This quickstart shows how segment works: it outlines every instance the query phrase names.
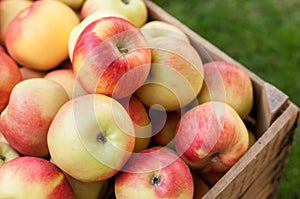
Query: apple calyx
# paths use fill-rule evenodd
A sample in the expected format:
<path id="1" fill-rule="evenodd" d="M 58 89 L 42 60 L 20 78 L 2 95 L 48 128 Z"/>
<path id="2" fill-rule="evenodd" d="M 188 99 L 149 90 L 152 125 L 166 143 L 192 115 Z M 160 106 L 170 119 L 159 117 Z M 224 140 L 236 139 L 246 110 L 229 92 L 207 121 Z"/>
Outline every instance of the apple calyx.
<path id="1" fill-rule="evenodd" d="M 210 160 L 213 162 L 217 162 L 217 157 L 219 156 L 219 152 L 217 152 L 215 153 L 210 156 Z"/>
<path id="2" fill-rule="evenodd" d="M 128 54 L 129 50 L 127 48 L 123 47 L 119 47 L 118 49 L 121 54 L 124 55 Z"/>
<path id="3" fill-rule="evenodd" d="M 101 131 L 97 136 L 97 141 L 102 143 L 106 143 L 107 141 L 106 137 L 104 132 Z"/>
<path id="4" fill-rule="evenodd" d="M 151 185 L 155 187 L 159 186 L 161 182 L 161 176 L 159 175 L 153 175 L 151 178 Z"/>
<path id="5" fill-rule="evenodd" d="M 123 3 L 127 5 L 129 4 L 130 0 L 122 0 Z"/>

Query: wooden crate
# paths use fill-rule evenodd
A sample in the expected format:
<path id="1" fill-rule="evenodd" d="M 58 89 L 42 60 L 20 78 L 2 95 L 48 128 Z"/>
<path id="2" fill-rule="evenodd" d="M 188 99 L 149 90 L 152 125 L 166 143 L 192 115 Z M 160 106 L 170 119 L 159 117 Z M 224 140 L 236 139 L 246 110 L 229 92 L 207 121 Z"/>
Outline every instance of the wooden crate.
<path id="1" fill-rule="evenodd" d="M 276 192 L 280 178 L 282 174 L 293 143 L 296 130 L 300 122 L 299 117 L 299 108 L 289 100 L 288 96 L 273 86 L 262 79 L 208 41 L 204 39 L 178 20 L 169 14 L 160 7 L 149 0 L 144 0 L 148 8 L 149 14 L 149 20 L 161 20 L 172 24 L 178 27 L 182 30 L 189 36 L 191 43 L 199 53 L 203 60 L 202 62 L 223 60 L 238 65 L 247 72 L 251 79 L 254 87 L 254 106 L 250 115 L 246 120 L 251 126 L 251 130 L 256 134 L 259 139 L 239 161 L 218 181 L 204 197 L 205 199 L 220 198 L 254 198 L 276 198 Z"/>

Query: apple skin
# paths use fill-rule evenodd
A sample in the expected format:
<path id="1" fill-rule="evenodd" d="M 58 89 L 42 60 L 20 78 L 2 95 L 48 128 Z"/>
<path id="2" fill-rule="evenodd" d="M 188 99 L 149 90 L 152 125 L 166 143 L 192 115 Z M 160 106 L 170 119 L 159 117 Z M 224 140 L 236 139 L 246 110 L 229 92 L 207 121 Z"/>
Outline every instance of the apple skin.
<path id="1" fill-rule="evenodd" d="M 166 111 L 170 111 L 179 110 L 193 101 L 197 96 L 202 86 L 203 80 L 203 67 L 201 59 L 195 48 L 183 40 L 171 37 L 158 37 L 148 41 L 151 49 L 152 59 L 150 74 L 143 86 L 139 88 L 136 92 L 137 97 L 147 106 L 150 107 L 156 104 L 163 106 Z"/>
<path id="2" fill-rule="evenodd" d="M 69 58 L 71 62 L 73 58 L 73 55 L 74 47 L 78 38 L 81 33 L 89 24 L 98 19 L 105 17 L 112 16 L 124 18 L 126 19 L 125 17 L 118 12 L 117 12 L 113 10 L 105 10 L 101 11 L 98 11 L 93 13 L 82 20 L 78 25 L 73 28 L 70 34 L 68 42 L 68 46 Z"/>
<path id="3" fill-rule="evenodd" d="M 98 199 L 98 197 L 102 191 L 103 188 L 105 188 L 105 183 L 107 183 L 107 181 L 100 181 L 88 183 L 86 182 L 82 182 L 74 178 L 69 175 L 65 174 L 66 177 L 71 186 L 74 193 L 76 199 Z"/>
<path id="4" fill-rule="evenodd" d="M 20 157 L 20 154 L 17 152 L 7 143 L 0 141 L 0 167 L 11 160 L 15 158 Z"/>
<path id="5" fill-rule="evenodd" d="M 0 133 L 0 142 L 2 142 L 8 144 L 7 140 L 5 138 L 1 132 Z"/>
<path id="6" fill-rule="evenodd" d="M 15 62 L 7 53 L 1 45 L 0 48 L 0 114 L 6 106 L 9 100 L 10 96 L 12 90 L 18 82 L 19 83 L 22 79 L 22 78 L 20 70 L 18 66 Z"/>
<path id="7" fill-rule="evenodd" d="M 80 10 L 80 9 L 83 4 L 85 0 L 57 0 L 60 1 L 64 3 L 70 7 L 74 10 Z"/>
<path id="8" fill-rule="evenodd" d="M 1 0 L 0 3 L 0 43 L 1 45 L 5 45 L 5 37 L 7 28 L 9 24 L 14 18 L 14 17 L 24 9 L 28 7 L 32 4 L 32 1 L 28 0 Z"/>
<path id="9" fill-rule="evenodd" d="M 254 132 L 248 129 L 249 141 L 249 148 L 247 149 L 249 149 L 254 145 L 257 140 L 257 139 L 254 133 L 252 133 Z"/>
<path id="10" fill-rule="evenodd" d="M 143 0 L 131 0 L 127 1 L 121 0 L 86 0 L 83 5 L 81 11 L 81 15 L 82 19 L 83 19 L 95 12 L 109 9 L 118 12 L 124 16 L 132 23 L 137 27 L 140 27 L 145 24 L 148 18 L 148 11 L 146 6 Z"/>
<path id="11" fill-rule="evenodd" d="M 0 193 L 1 197 L 6 198 L 28 198 L 51 199 L 75 199 L 73 191 L 71 187 L 63 173 L 53 164 L 47 160 L 41 158 L 28 156 L 21 156 L 23 157 L 18 157 L 4 164 L 0 169 Z"/>
<path id="12" fill-rule="evenodd" d="M 145 82 L 149 73 L 151 64 L 151 52 L 145 39 L 140 30 L 133 25 L 128 20 L 118 17 L 105 17 L 94 21 L 87 26 L 82 32 L 77 40 L 74 49 L 72 62 L 73 64 L 73 69 L 83 88 L 90 93 L 97 93 L 107 95 L 117 99 L 124 98 L 130 95 Z"/>
<path id="13" fill-rule="evenodd" d="M 49 72 L 43 77 L 46 79 L 48 79 L 54 81 L 62 86 L 66 91 L 70 99 L 74 98 L 75 97 L 84 95 L 88 94 L 81 86 L 76 77 L 72 69 L 57 69 Z"/>
<path id="14" fill-rule="evenodd" d="M 193 170 L 201 173 L 210 172 L 224 172 L 230 169 L 241 157 L 248 149 L 249 138 L 246 126 L 237 113 L 233 108 L 225 103 L 213 101 L 214 102 L 207 102 L 199 105 L 191 109 L 182 116 L 176 128 L 175 142 L 176 150 Z"/>
<path id="15" fill-rule="evenodd" d="M 194 183 L 194 194 L 193 199 L 199 199 L 203 198 L 203 197 L 210 189 L 209 185 L 203 180 L 200 176 L 193 172 L 192 174 Z"/>
<path id="16" fill-rule="evenodd" d="M 152 134 L 152 128 L 150 118 L 144 105 L 137 97 L 133 96 L 130 97 L 121 99 L 119 101 L 125 108 L 129 114 L 134 124 L 135 130 L 136 141 L 135 144 L 134 152 L 139 152 L 147 148 L 151 140 Z"/>
<path id="17" fill-rule="evenodd" d="M 16 61 L 20 65 L 33 69 L 44 71 L 52 69 L 59 65 L 63 61 L 68 58 L 68 38 L 71 31 L 80 21 L 75 12 L 70 7 L 63 3 L 55 0 L 48 0 L 46 1 L 34 1 L 31 6 L 28 7 L 22 11 L 12 20 L 7 29 L 5 41 L 6 46 L 9 53 Z"/>
<path id="18" fill-rule="evenodd" d="M 209 172 L 205 173 L 199 173 L 198 176 L 204 180 L 206 184 L 207 184 L 212 187 L 213 186 L 227 173 L 225 172 Z"/>
<path id="19" fill-rule="evenodd" d="M 146 23 L 140 28 L 147 40 L 158 37 L 172 37 L 184 40 L 185 41 L 188 43 L 190 43 L 188 36 L 181 30 L 176 26 L 173 26 L 175 25 L 163 21 L 153 20 Z"/>
<path id="20" fill-rule="evenodd" d="M 63 87 L 53 81 L 41 78 L 30 79 L 22 81 L 16 85 L 12 91 L 9 102 L 6 109 L 1 113 L 0 122 L 0 130 L 8 142 L 15 150 L 24 155 L 44 157 L 49 154 L 47 143 L 47 135 L 49 127 L 58 110 L 69 99 L 66 92 Z"/>
<path id="21" fill-rule="evenodd" d="M 54 163 L 66 173 L 76 179 L 83 182 L 94 182 L 108 179 L 116 174 L 126 162 L 131 155 L 135 144 L 135 135 L 133 122 L 124 107 L 118 102 L 112 98 L 101 94 L 90 94 L 74 98 L 63 105 L 56 115 L 48 131 L 48 144 L 51 158 Z"/>
<path id="22" fill-rule="evenodd" d="M 253 89 L 251 80 L 249 76 L 239 67 L 233 64 L 228 63 L 223 61 L 213 61 L 204 64 L 204 78 L 205 80 L 203 86 L 198 96 L 198 100 L 199 104 L 209 101 L 220 101 L 225 102 L 232 106 L 238 113 L 243 120 L 250 112 L 252 108 L 253 104 Z"/>
<path id="23" fill-rule="evenodd" d="M 155 145 L 162 146 L 167 146 L 173 149 L 175 149 L 174 139 L 176 127 L 181 117 L 181 112 L 179 111 L 170 111 L 168 112 L 167 113 L 167 118 L 165 123 L 161 130 L 152 136 L 151 140 Z"/>
<path id="24" fill-rule="evenodd" d="M 116 175 L 115 190 L 116 198 L 128 199 L 131 198 L 147 199 L 172 198 L 193 199 L 194 186 L 191 172 L 185 162 L 172 151 L 156 148 L 149 148 L 151 149 L 146 149 L 139 153 L 133 154 L 132 156 L 122 171 Z"/>
<path id="25" fill-rule="evenodd" d="M 20 71 L 22 76 L 22 80 L 25 80 L 35 78 L 43 78 L 47 73 L 48 72 L 40 71 L 36 70 L 25 67 L 20 67 Z"/>

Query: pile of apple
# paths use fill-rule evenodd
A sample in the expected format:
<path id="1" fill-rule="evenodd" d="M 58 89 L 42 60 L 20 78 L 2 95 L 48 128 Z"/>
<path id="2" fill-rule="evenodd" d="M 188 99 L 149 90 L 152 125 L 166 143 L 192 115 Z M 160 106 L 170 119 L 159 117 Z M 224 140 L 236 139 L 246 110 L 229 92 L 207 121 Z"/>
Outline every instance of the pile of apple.
<path id="1" fill-rule="evenodd" d="M 191 44 L 187 35 L 174 25 L 160 21 L 150 20 L 145 2 L 141 0 L 2 0 L 0 4 L 0 134 L 0 198 L 52 198 L 83 198 L 87 199 L 108 198 L 173 198 L 201 198 L 245 153 L 256 140 L 244 121 L 251 111 L 253 104 L 253 93 L 251 80 L 241 68 L 229 63 L 218 61 L 203 62 L 199 54 Z"/>

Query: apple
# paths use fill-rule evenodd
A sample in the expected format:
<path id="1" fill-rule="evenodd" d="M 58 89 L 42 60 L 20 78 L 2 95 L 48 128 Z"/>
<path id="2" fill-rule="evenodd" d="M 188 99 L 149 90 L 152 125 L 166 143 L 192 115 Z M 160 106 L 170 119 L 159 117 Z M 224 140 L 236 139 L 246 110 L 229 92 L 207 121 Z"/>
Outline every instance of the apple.
<path id="1" fill-rule="evenodd" d="M 207 184 L 212 187 L 213 186 L 227 173 L 225 172 L 214 172 L 210 171 L 212 172 L 200 173 L 197 175 L 204 180 L 206 184 Z"/>
<path id="2" fill-rule="evenodd" d="M 74 47 L 78 38 L 81 33 L 89 24 L 98 19 L 105 17 L 112 16 L 124 18 L 126 19 L 125 17 L 118 12 L 114 10 L 101 10 L 103 11 L 98 11 L 94 12 L 90 15 L 83 19 L 78 25 L 73 28 L 70 34 L 68 42 L 68 46 L 69 58 L 72 62 Z"/>
<path id="3" fill-rule="evenodd" d="M 22 76 L 22 80 L 25 80 L 35 78 L 43 78 L 46 74 L 48 72 L 40 71 L 36 70 L 25 67 L 20 67 L 20 71 Z"/>
<path id="4" fill-rule="evenodd" d="M 129 114 L 134 124 L 135 130 L 136 141 L 135 144 L 134 152 L 139 152 L 147 148 L 151 140 L 152 132 L 152 128 L 150 118 L 145 107 L 142 103 L 137 97 L 133 96 L 126 98 L 119 100 L 119 101 L 125 108 Z"/>
<path id="5" fill-rule="evenodd" d="M 206 182 L 198 175 L 194 173 L 192 173 L 194 184 L 194 194 L 193 199 L 199 199 L 203 198 L 203 197 L 210 189 L 210 188 Z"/>
<path id="6" fill-rule="evenodd" d="M 1 0 L 0 3 L 0 43 L 1 45 L 5 45 L 5 37 L 7 28 L 9 24 L 14 18 L 19 13 L 24 9 L 28 7 L 32 4 L 32 1 L 28 0 Z"/>
<path id="7" fill-rule="evenodd" d="M 105 183 L 107 183 L 107 180 L 103 181 L 91 182 L 82 182 L 74 178 L 69 175 L 65 174 L 66 177 L 71 186 L 74 193 L 76 199 L 98 199 L 98 197 L 103 190 L 101 189 L 105 188 Z"/>
<path id="8" fill-rule="evenodd" d="M 24 155 L 44 157 L 49 154 L 47 143 L 47 135 L 49 127 L 58 110 L 69 99 L 67 94 L 63 87 L 53 81 L 41 78 L 30 79 L 22 81 L 16 85 L 12 91 L 9 102 L 6 109 L 1 113 L 0 122 L 0 130 L 8 142 L 15 150 Z"/>
<path id="9" fill-rule="evenodd" d="M 7 143 L 0 141 L 0 167 L 4 165 L 6 163 L 15 158 L 20 157 L 20 154 L 18 153 Z"/>
<path id="10" fill-rule="evenodd" d="M 12 90 L 15 86 L 18 83 L 22 80 L 21 73 L 18 66 L 15 62 L 7 53 L 1 45 L 0 48 L 0 114 L 6 106 L 9 100 L 10 96 Z"/>
<path id="11" fill-rule="evenodd" d="M 84 182 L 94 182 L 108 179 L 116 174 L 123 166 L 131 155 L 135 144 L 135 135 L 133 122 L 125 109 L 119 102 L 112 98 L 101 94 L 89 94 L 74 98 L 63 105 L 56 115 L 48 131 L 48 145 L 52 161 L 62 170 L 69 175 L 78 180 Z"/>
<path id="12" fill-rule="evenodd" d="M 167 113 L 167 118 L 165 123 L 160 131 L 152 136 L 151 140 L 155 145 L 162 146 L 167 146 L 173 149 L 175 149 L 174 140 L 172 139 L 174 139 L 176 127 L 181 117 L 181 112 L 179 111 L 170 111 L 168 112 Z"/>
<path id="13" fill-rule="evenodd" d="M 191 168 L 199 173 L 214 172 L 225 172 L 231 168 L 243 155 L 248 149 L 249 138 L 247 129 L 243 121 L 234 109 L 224 102 L 211 101 L 196 106 L 185 113 L 181 118 L 176 128 L 175 141 L 175 146 L 177 151 Z"/>
<path id="14" fill-rule="evenodd" d="M 238 113 L 243 120 L 250 112 L 252 108 L 253 104 L 253 89 L 251 80 L 249 76 L 239 67 L 233 64 L 227 62 L 221 61 L 212 61 L 204 64 L 204 84 L 198 97 L 199 104 L 209 101 L 220 101 L 225 102 L 232 106 Z"/>
<path id="15" fill-rule="evenodd" d="M 57 0 L 60 1 L 71 7 L 73 10 L 80 10 L 80 9 L 83 4 L 85 0 Z"/>
<path id="16" fill-rule="evenodd" d="M 140 28 L 147 40 L 158 37 L 173 37 L 181 39 L 187 42 L 188 43 L 190 43 L 188 36 L 181 30 L 176 26 L 167 22 L 155 20 L 153 20 L 146 23 Z"/>
<path id="17" fill-rule="evenodd" d="M 163 106 L 166 111 L 172 111 L 180 109 L 192 102 L 197 96 L 202 86 L 203 80 L 203 66 L 201 58 L 193 46 L 181 39 L 170 37 L 158 37 L 148 41 L 152 53 L 152 63 L 150 73 L 145 83 L 136 92 L 137 97 L 147 106 L 150 107 L 156 104 Z"/>
<path id="18" fill-rule="evenodd" d="M 28 156 L 21 156 L 23 157 L 18 157 L 4 164 L 0 169 L 0 192 L 1 198 L 28 198 L 51 199 L 75 199 L 73 191 L 64 174 L 53 164 L 47 160 L 41 158 Z"/>
<path id="19" fill-rule="evenodd" d="M 46 1 L 35 1 L 28 7 L 19 13 L 11 22 L 7 28 L 5 42 L 8 52 L 16 61 L 20 65 L 33 69 L 44 71 L 52 69 L 59 65 L 63 61 L 68 58 L 68 41 L 69 35 L 73 27 L 75 27 L 80 21 L 75 12 L 70 7 L 63 3 L 55 0 L 48 0 Z"/>
<path id="20" fill-rule="evenodd" d="M 0 133 L 0 142 L 2 142 L 8 144 L 7 140 L 5 138 L 1 132 Z"/>
<path id="21" fill-rule="evenodd" d="M 116 175 L 115 188 L 115 192 L 116 198 L 132 198 L 147 199 L 172 198 L 193 199 L 194 187 L 192 175 L 186 163 L 176 154 L 167 150 L 156 148 L 150 148 L 142 151 L 142 152 L 133 154 L 121 172 Z"/>
<path id="22" fill-rule="evenodd" d="M 148 18 L 148 11 L 144 1 L 142 0 L 90 0 L 86 0 L 83 5 L 81 11 L 81 16 L 83 19 L 95 12 L 109 9 L 110 10 L 114 10 L 118 12 L 124 16 L 132 23 L 137 27 L 140 27 L 145 24 Z"/>
<path id="23" fill-rule="evenodd" d="M 105 17 L 94 21 L 85 28 L 80 35 L 74 47 L 73 57 L 72 62 L 74 71 L 84 89 L 91 93 L 105 94 L 116 99 L 124 98 L 134 93 L 134 91 L 144 83 L 149 73 L 151 64 L 151 52 L 145 39 L 140 30 L 133 25 L 128 20 L 118 17 Z"/>
<path id="24" fill-rule="evenodd" d="M 54 81 L 62 86 L 66 91 L 70 99 L 75 97 L 83 95 L 88 94 L 81 86 L 77 79 L 76 78 L 74 73 L 72 69 L 57 69 L 49 72 L 43 77 L 46 79 L 48 79 Z"/>
<path id="25" fill-rule="evenodd" d="M 253 130 L 252 132 L 249 128 L 248 130 L 249 140 L 249 148 L 253 146 L 257 140 L 257 139 L 254 133 L 253 134 Z"/>

